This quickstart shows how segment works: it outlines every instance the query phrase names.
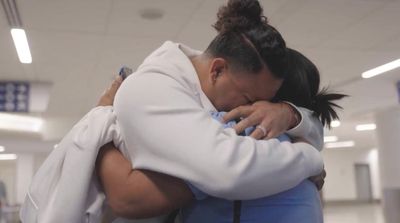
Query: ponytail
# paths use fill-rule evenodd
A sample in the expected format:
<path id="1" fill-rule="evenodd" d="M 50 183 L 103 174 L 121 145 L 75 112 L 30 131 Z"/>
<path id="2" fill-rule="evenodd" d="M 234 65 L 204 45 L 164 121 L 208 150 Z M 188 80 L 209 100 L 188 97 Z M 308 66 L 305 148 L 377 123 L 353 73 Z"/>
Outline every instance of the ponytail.
<path id="1" fill-rule="evenodd" d="M 335 109 L 336 108 L 342 109 L 343 108 L 332 101 L 334 101 L 339 100 L 343 98 L 349 96 L 344 94 L 332 93 L 328 92 L 328 88 L 324 88 L 316 94 L 313 100 L 311 105 L 311 109 L 314 113 L 314 115 L 318 117 L 324 126 L 326 126 L 327 125 L 330 129 L 330 125 L 333 120 L 339 119 L 339 117 Z"/>
<path id="2" fill-rule="evenodd" d="M 302 54 L 294 49 L 287 48 L 287 72 L 286 77 L 276 95 L 273 101 L 288 101 L 298 106 L 306 108 L 313 111 L 314 115 L 319 118 L 323 125 L 329 127 L 332 121 L 339 118 L 335 109 L 342 109 L 342 107 L 335 103 L 336 101 L 348 96 L 343 94 L 333 93 L 329 92 L 327 87 L 320 90 L 320 74 L 315 64 Z"/>

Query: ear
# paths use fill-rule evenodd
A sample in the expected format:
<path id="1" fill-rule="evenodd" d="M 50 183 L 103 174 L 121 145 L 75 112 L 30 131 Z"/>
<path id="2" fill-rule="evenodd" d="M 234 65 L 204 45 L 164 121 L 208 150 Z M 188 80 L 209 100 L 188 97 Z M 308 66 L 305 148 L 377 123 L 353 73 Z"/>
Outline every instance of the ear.
<path id="1" fill-rule="evenodd" d="M 227 67 L 227 62 L 225 59 L 221 58 L 214 58 L 211 62 L 209 70 L 210 77 L 212 84 L 216 84 L 215 83 L 217 79 L 221 75 L 226 71 Z"/>

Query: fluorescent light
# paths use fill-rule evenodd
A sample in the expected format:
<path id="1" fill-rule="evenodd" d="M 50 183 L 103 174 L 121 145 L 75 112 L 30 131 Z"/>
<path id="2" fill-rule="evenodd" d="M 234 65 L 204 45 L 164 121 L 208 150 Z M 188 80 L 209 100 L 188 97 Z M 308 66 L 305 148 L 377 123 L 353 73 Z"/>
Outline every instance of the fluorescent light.
<path id="1" fill-rule="evenodd" d="M 376 125 L 372 123 L 370 124 L 365 124 L 357 125 L 356 128 L 357 131 L 365 131 L 372 130 L 376 129 Z"/>
<path id="2" fill-rule="evenodd" d="M 339 122 L 341 121 L 335 120 L 331 122 L 330 126 L 334 128 L 337 127 L 339 127 L 341 123 Z"/>
<path id="3" fill-rule="evenodd" d="M 0 154 L 0 160 L 13 160 L 17 159 L 17 155 L 15 154 Z"/>
<path id="4" fill-rule="evenodd" d="M 20 115 L 4 114 L 0 113 L 0 129 L 6 130 L 19 131 L 40 132 L 43 124 L 43 119 L 35 117 L 24 116 Z"/>
<path id="5" fill-rule="evenodd" d="M 338 142 L 326 143 L 325 146 L 327 148 L 337 148 L 352 147 L 355 145 L 354 141 L 341 141 L 343 142 Z"/>
<path id="6" fill-rule="evenodd" d="M 11 29 L 11 33 L 17 52 L 19 59 L 21 63 L 28 63 L 28 64 L 32 63 L 32 57 L 30 51 L 29 46 L 26 35 L 24 29 L 19 29 L 13 28 L 15 29 Z"/>
<path id="7" fill-rule="evenodd" d="M 330 142 L 335 142 L 339 139 L 338 138 L 337 136 L 324 136 L 324 141 L 325 143 Z"/>
<path id="8" fill-rule="evenodd" d="M 4 146 L 0 146 L 0 152 L 4 152 L 5 151 L 5 147 Z"/>
<path id="9" fill-rule="evenodd" d="M 400 59 L 393 61 L 375 68 L 367 71 L 363 73 L 362 72 L 362 77 L 365 78 L 370 78 L 372 77 L 383 73 L 397 68 L 400 67 Z"/>

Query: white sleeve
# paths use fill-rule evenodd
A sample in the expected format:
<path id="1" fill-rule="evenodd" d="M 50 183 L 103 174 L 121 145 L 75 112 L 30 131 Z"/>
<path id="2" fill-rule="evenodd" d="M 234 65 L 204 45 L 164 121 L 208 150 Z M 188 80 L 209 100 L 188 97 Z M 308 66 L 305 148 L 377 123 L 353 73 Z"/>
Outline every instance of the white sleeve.
<path id="1" fill-rule="evenodd" d="M 276 139 L 256 141 L 252 138 L 239 136 L 231 129 L 224 129 L 220 123 L 216 121 L 202 108 L 196 95 L 170 77 L 155 73 L 147 73 L 129 78 L 123 83 L 117 94 L 114 106 L 118 123 L 125 141 L 124 145 L 128 151 L 134 168 L 139 169 L 147 169 L 168 174 L 190 182 L 199 189 L 210 195 L 227 199 L 253 199 L 279 193 L 295 186 L 305 179 L 322 171 L 323 162 L 320 153 L 310 145 L 305 143 L 298 143 L 280 142 Z"/>
<path id="2" fill-rule="evenodd" d="M 321 122 L 318 118 L 313 115 L 313 112 L 305 108 L 295 106 L 295 105 L 289 102 L 284 102 L 289 104 L 298 111 L 301 116 L 301 119 L 299 124 L 286 132 L 289 136 L 297 137 L 301 137 L 303 138 L 317 149 L 320 151 L 323 149 L 323 126 Z"/>

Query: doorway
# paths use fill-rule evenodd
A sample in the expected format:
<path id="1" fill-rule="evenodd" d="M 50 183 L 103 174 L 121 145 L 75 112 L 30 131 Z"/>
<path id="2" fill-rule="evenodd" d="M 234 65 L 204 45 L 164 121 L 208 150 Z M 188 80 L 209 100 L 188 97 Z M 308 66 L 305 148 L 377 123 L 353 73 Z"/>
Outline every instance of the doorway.
<path id="1" fill-rule="evenodd" d="M 371 179 L 370 168 L 369 164 L 355 164 L 355 180 L 356 186 L 357 200 L 361 202 L 371 202 L 373 201 L 372 188 Z"/>

